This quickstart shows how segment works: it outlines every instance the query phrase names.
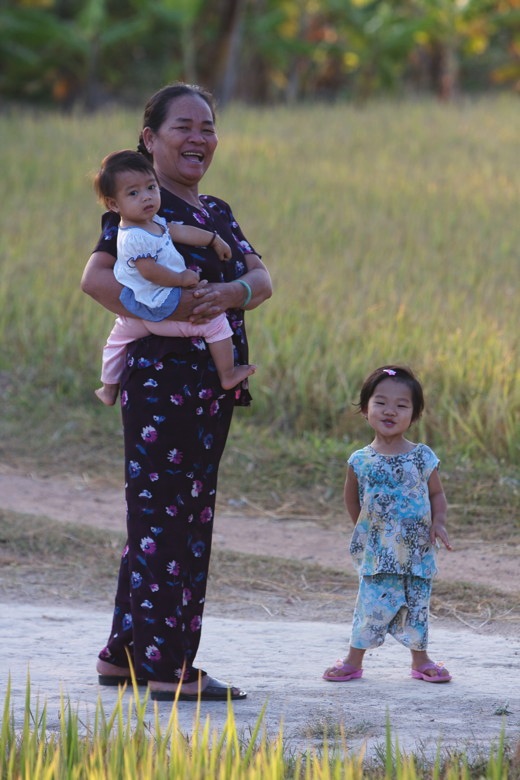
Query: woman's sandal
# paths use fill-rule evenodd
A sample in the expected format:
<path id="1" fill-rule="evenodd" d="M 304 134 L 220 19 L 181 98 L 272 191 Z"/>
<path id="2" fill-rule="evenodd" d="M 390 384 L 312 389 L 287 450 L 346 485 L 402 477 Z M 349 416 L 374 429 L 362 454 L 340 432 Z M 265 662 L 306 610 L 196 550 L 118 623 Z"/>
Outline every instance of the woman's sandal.
<path id="1" fill-rule="evenodd" d="M 447 669 L 440 663 L 435 663 L 432 661 L 428 661 L 417 669 L 412 669 L 411 674 L 412 678 L 421 680 L 432 683 L 442 683 L 449 682 L 452 678 Z M 435 675 L 427 674 L 428 671 L 434 671 Z M 441 674 L 444 670 L 445 674 Z"/>
<path id="2" fill-rule="evenodd" d="M 186 693 L 178 692 L 177 688 L 167 689 L 150 689 L 150 699 L 157 701 L 217 701 L 238 700 L 247 698 L 247 693 L 240 689 L 222 682 L 214 678 L 210 678 L 204 689 L 195 693 Z"/>
<path id="3" fill-rule="evenodd" d="M 98 674 L 98 684 L 102 686 L 117 686 L 127 684 L 130 688 L 132 685 L 132 679 L 130 675 L 123 676 L 121 675 L 116 675 Z M 147 686 L 147 680 L 137 678 L 136 682 L 138 686 Z"/>
<path id="4" fill-rule="evenodd" d="M 322 676 L 324 680 L 335 682 L 343 682 L 361 678 L 363 673 L 363 669 L 358 669 L 347 663 L 343 660 L 339 659 L 334 666 L 327 668 Z"/>

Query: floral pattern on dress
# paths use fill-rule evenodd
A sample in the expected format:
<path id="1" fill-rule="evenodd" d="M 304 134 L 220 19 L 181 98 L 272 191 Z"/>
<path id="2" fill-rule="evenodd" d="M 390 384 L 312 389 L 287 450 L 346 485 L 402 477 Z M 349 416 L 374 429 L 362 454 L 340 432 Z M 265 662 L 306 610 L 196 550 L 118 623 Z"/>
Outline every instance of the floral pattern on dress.
<path id="1" fill-rule="evenodd" d="M 408 453 L 389 456 L 378 453 L 370 445 L 353 453 L 347 462 L 355 472 L 358 481 L 361 510 L 350 542 L 350 552 L 360 575 L 373 575 L 383 573 L 408 574 L 430 579 L 436 572 L 435 551 L 429 537 L 431 522 L 431 508 L 428 490 L 428 481 L 433 470 L 438 467 L 439 459 L 429 447 L 419 443 Z"/>
<path id="2" fill-rule="evenodd" d="M 124 431 L 128 542 L 121 561 L 112 627 L 107 645 L 99 657 L 118 666 L 128 666 L 128 652 L 138 677 L 162 681 L 197 680 L 197 669 L 193 666 L 200 641 L 211 548 L 218 470 L 235 405 L 249 405 L 251 398 L 246 381 L 232 391 L 223 391 L 206 342 L 202 339 L 169 338 L 152 335 L 129 344 L 121 384 L 121 405 Z M 204 207 L 198 210 L 163 189 L 160 214 L 168 220 L 217 231 L 232 248 L 232 260 L 222 263 L 212 249 L 177 245 L 188 267 L 199 268 L 203 279 L 213 282 L 232 281 L 246 272 L 244 253 L 256 253 L 243 235 L 226 202 L 209 196 L 200 196 Z M 248 363 L 248 347 L 242 308 L 226 312 L 232 328 L 236 362 Z M 103 235 L 95 249 L 115 255 L 114 213 L 103 218 Z"/>

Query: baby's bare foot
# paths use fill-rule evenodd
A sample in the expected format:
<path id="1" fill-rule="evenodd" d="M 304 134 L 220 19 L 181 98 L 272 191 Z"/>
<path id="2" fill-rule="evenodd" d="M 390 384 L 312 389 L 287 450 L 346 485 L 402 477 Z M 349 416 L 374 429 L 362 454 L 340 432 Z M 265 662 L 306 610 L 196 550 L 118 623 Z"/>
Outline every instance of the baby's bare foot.
<path id="1" fill-rule="evenodd" d="M 100 401 L 104 404 L 108 406 L 114 405 L 117 399 L 119 389 L 119 385 L 104 385 L 96 390 L 95 389 L 95 394 Z"/>
<path id="2" fill-rule="evenodd" d="M 255 373 L 257 366 L 253 364 L 247 365 L 243 365 L 235 366 L 233 370 L 220 378 L 223 389 L 228 390 L 235 387 L 248 377 Z"/>

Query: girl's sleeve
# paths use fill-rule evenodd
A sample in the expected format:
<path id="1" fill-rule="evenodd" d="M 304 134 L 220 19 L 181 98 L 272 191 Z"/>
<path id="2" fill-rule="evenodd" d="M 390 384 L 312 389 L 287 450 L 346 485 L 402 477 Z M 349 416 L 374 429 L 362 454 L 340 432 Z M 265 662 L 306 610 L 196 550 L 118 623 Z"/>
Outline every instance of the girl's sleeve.
<path id="1" fill-rule="evenodd" d="M 129 267 L 134 267 L 137 260 L 144 258 L 151 258 L 157 262 L 158 258 L 158 253 L 152 250 L 150 240 L 145 231 L 137 230 L 133 230 L 124 237 L 124 260 Z"/>
<path id="2" fill-rule="evenodd" d="M 359 451 L 355 451 L 355 452 L 351 454 L 347 461 L 347 465 L 352 468 L 357 478 L 359 475 L 359 466 L 361 458 Z"/>
<path id="3" fill-rule="evenodd" d="M 439 467 L 440 461 L 436 454 L 427 445 L 423 445 L 424 447 L 424 476 L 427 481 L 435 469 Z"/>

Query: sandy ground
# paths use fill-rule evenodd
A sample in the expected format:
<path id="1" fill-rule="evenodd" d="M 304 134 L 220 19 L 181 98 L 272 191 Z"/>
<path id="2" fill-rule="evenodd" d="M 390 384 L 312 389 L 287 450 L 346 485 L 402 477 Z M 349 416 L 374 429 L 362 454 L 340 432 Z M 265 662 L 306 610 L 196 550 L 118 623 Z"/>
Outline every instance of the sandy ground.
<path id="1" fill-rule="evenodd" d="M 238 729 L 247 738 L 265 704 L 264 726 L 271 736 L 277 735 L 282 719 L 286 750 L 319 749 L 324 726 L 331 735 L 343 725 L 348 748 L 356 752 L 365 744 L 369 755 L 376 756 L 384 740 L 387 714 L 401 748 L 433 757 L 440 739 L 443 751 L 469 750 L 471 754 L 487 753 L 503 727 L 510 746 L 520 742 L 520 638 L 517 624 L 489 624 L 480 629 L 442 620 L 432 621 L 430 655 L 446 663 L 454 677 L 450 684 L 432 685 L 409 678 L 409 652 L 389 638 L 379 650 L 366 653 L 364 679 L 347 683 L 327 683 L 320 678 L 324 667 L 335 661 L 347 647 L 350 627 L 340 616 L 337 623 L 274 618 L 264 611 L 262 619 L 248 620 L 229 606 L 226 619 L 214 614 L 208 603 L 198 663 L 212 674 L 247 689 L 249 698 L 233 706 Z M 57 727 L 61 692 L 79 707 L 85 722 L 93 715 L 98 696 L 108 713 L 117 701 L 114 690 L 98 688 L 93 664 L 100 645 L 105 641 L 111 612 L 57 605 L 0 604 L 0 684 L 3 692 L 10 674 L 15 718 L 20 723 L 28 669 L 31 676 L 32 696 L 48 703 L 49 728 Z M 18 473 L 0 466 L 0 506 L 4 509 L 121 530 L 124 513 L 122 492 L 70 477 L 59 480 Z M 333 567 L 344 567 L 347 533 L 325 531 L 314 523 L 245 514 L 235 506 L 230 512 L 220 510 L 215 527 L 215 546 L 227 549 L 310 561 Z M 441 578 L 496 585 L 497 564 L 500 560 L 500 586 L 510 593 L 518 592 L 518 549 L 501 550 L 475 539 L 441 560 Z M 216 703 L 202 703 L 202 718 L 209 714 L 213 725 L 220 728 L 226 720 L 226 707 Z M 179 704 L 180 725 L 187 733 L 192 729 L 195 709 L 189 702 Z M 166 722 L 171 705 L 159 703 L 161 721 Z"/>
<path id="2" fill-rule="evenodd" d="M 248 693 L 248 699 L 233 704 L 237 731 L 247 739 L 266 704 L 263 724 L 270 738 L 277 736 L 282 720 L 284 740 L 287 751 L 320 750 L 324 726 L 331 736 L 343 725 L 349 750 L 357 754 L 364 744 L 369 756 L 375 757 L 384 740 L 387 715 L 402 750 L 418 752 L 431 760 L 440 742 L 444 754 L 466 750 L 473 756 L 488 754 L 490 744 L 498 741 L 503 726 L 509 743 L 514 746 L 520 738 L 520 640 L 505 641 L 499 636 L 479 636 L 468 630 L 435 627 L 431 649 L 433 656 L 446 652 L 454 679 L 449 684 L 433 685 L 410 678 L 408 651 L 389 639 L 383 647 L 366 655 L 364 678 L 348 683 L 327 683 L 320 678 L 323 666 L 348 639 L 349 626 L 325 623 L 235 620 L 206 617 L 198 661 L 214 674 L 220 669 L 222 678 L 241 685 Z M 116 706 L 116 690 L 98 687 L 93 670 L 95 655 L 106 634 L 110 616 L 104 612 L 14 604 L 0 604 L 0 680 L 3 691 L 10 672 L 15 720 L 21 726 L 27 674 L 30 670 L 32 702 L 47 703 L 48 729 L 59 728 L 60 695 L 68 697 L 84 724 L 92 723 L 98 696 L 108 716 Z M 212 727 L 221 730 L 227 717 L 225 704 L 204 702 L 201 706 L 202 722 L 209 713 Z M 194 724 L 195 705 L 182 701 L 178 706 L 180 728 L 189 734 Z M 166 725 L 172 705 L 157 702 L 161 723 Z M 153 703 L 148 702 L 149 721 L 153 719 Z"/>

